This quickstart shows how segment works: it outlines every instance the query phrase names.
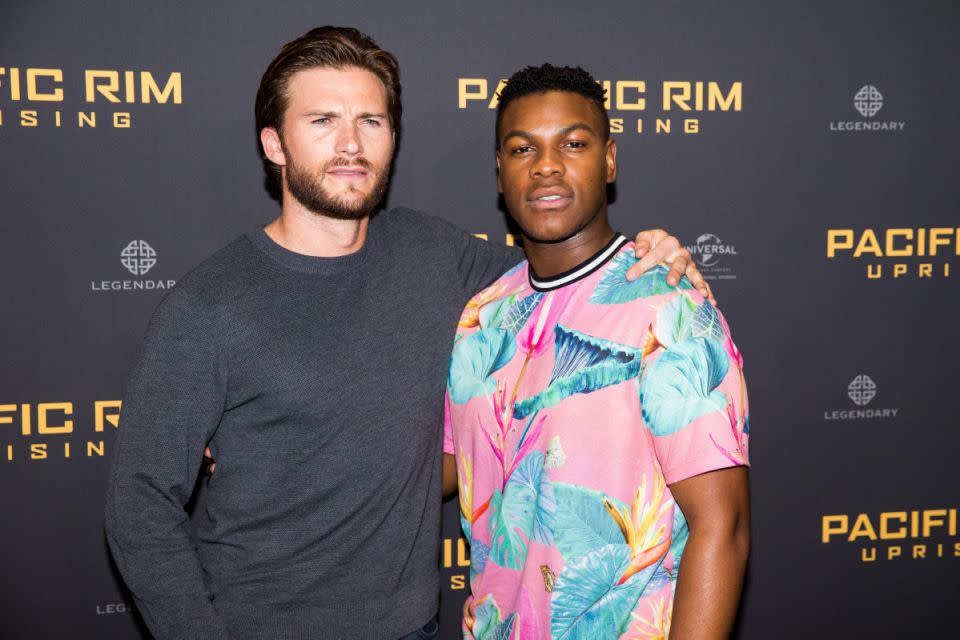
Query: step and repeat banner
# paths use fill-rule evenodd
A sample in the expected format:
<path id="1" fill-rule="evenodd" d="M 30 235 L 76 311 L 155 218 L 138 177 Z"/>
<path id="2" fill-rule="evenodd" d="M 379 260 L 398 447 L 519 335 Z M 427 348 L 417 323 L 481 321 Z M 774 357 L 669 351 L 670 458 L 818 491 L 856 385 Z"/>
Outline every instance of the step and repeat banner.
<path id="1" fill-rule="evenodd" d="M 356 25 L 398 56 L 402 69 L 404 122 L 389 202 L 433 212 L 495 243 L 510 241 L 495 186 L 494 105 L 499 84 L 520 66 L 545 62 L 582 65 L 604 83 L 621 168 L 611 213 L 616 227 L 629 235 L 642 228 L 665 227 L 684 241 L 709 279 L 745 355 L 752 416 L 753 548 L 736 637 L 749 639 L 951 637 L 960 632 L 960 563 L 957 394 L 960 312 L 960 204 L 955 155 L 960 145 L 957 7 L 936 2 L 558 2 L 547 5 L 506 2 L 285 2 L 156 3 L 7 1 L 0 6 L 0 286 L 2 315 L 0 385 L 0 638 L 147 638 L 107 552 L 101 524 L 106 473 L 123 412 L 120 399 L 152 309 L 187 270 L 236 236 L 275 217 L 279 207 L 266 193 L 253 124 L 253 99 L 262 71 L 283 44 L 318 24 Z M 471 563 L 453 501 L 445 505 L 442 547 L 441 638 L 456 638 Z"/>

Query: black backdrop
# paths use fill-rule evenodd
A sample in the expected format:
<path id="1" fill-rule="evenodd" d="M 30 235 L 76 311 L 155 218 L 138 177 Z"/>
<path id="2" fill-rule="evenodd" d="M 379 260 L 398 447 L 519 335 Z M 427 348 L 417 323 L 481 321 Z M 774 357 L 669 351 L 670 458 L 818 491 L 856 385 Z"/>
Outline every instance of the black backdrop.
<path id="1" fill-rule="evenodd" d="M 622 231 L 664 225 L 690 245 L 712 282 L 746 359 L 752 414 L 753 551 L 738 638 L 942 637 L 957 634 L 960 488 L 953 465 L 960 443 L 955 414 L 960 239 L 956 169 L 960 11 L 949 2 L 554 2 L 355 2 L 329 6 L 312 2 L 149 3 L 6 1 L 0 7 L 0 313 L 0 550 L 0 635 L 4 638 L 139 638 L 138 626 L 108 561 L 101 526 L 102 497 L 122 389 L 150 313 L 172 281 L 234 236 L 273 217 L 278 207 L 266 196 L 256 149 L 251 105 L 261 72 L 282 44 L 317 24 L 355 24 L 397 55 L 404 71 L 404 132 L 389 200 L 436 213 L 501 243 L 507 231 L 495 194 L 491 98 L 499 80 L 523 64 L 547 61 L 582 65 L 610 85 L 621 172 L 612 217 Z M 446 504 L 442 638 L 455 638 L 469 555 L 461 550 L 455 503 Z"/>

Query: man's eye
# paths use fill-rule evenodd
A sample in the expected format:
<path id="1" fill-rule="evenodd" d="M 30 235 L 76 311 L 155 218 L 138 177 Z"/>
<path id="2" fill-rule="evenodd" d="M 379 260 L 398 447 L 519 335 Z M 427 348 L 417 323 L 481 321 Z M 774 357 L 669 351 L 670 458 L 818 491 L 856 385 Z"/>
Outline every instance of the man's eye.
<path id="1" fill-rule="evenodd" d="M 530 152 L 533 148 L 527 145 L 520 146 L 516 147 L 512 150 L 512 154 L 522 154 Z"/>
<path id="2" fill-rule="evenodd" d="M 568 141 L 564 146 L 571 148 L 583 148 L 587 146 L 585 142 L 579 141 L 574 140 L 572 141 Z"/>
<path id="3" fill-rule="evenodd" d="M 314 124 L 320 125 L 322 126 L 328 124 L 330 121 L 330 119 L 326 117 L 322 117 L 316 119 L 311 122 Z"/>
<path id="4" fill-rule="evenodd" d="M 376 127 L 380 127 L 381 126 L 381 122 L 379 120 L 375 119 L 365 119 L 362 123 Z"/>

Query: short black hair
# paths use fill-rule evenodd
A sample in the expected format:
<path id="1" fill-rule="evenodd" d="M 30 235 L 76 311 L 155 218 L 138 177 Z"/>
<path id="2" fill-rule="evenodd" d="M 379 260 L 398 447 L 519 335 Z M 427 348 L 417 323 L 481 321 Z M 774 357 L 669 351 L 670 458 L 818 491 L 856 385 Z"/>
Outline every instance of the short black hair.
<path id="1" fill-rule="evenodd" d="M 503 114 L 507 106 L 513 101 L 524 96 L 555 91 L 570 92 L 578 94 L 593 102 L 601 115 L 603 126 L 602 136 L 604 140 L 609 139 L 609 118 L 605 106 L 605 90 L 593 77 L 590 73 L 580 67 L 560 66 L 545 63 L 538 66 L 528 66 L 512 74 L 499 94 L 495 125 L 496 149 L 500 148 L 499 132 Z"/>

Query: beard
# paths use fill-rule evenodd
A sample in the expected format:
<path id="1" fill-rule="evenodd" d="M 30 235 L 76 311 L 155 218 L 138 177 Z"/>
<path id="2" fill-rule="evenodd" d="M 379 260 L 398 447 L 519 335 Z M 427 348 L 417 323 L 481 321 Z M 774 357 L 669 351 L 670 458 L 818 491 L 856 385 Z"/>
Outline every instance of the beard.
<path id="1" fill-rule="evenodd" d="M 374 180 L 373 188 L 365 195 L 351 186 L 346 195 L 333 195 L 323 187 L 322 180 L 314 173 L 290 159 L 286 166 L 285 179 L 288 191 L 299 203 L 315 214 L 343 220 L 359 220 L 369 216 L 373 213 L 385 195 L 389 179 L 390 163 L 378 170 L 370 162 L 362 158 L 348 160 L 340 158 L 330 162 L 322 169 L 321 174 L 338 166 L 359 166 L 370 172 Z"/>

